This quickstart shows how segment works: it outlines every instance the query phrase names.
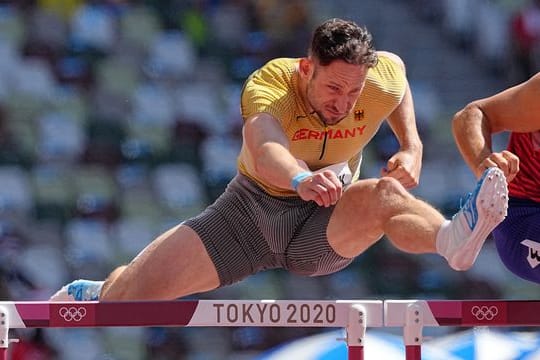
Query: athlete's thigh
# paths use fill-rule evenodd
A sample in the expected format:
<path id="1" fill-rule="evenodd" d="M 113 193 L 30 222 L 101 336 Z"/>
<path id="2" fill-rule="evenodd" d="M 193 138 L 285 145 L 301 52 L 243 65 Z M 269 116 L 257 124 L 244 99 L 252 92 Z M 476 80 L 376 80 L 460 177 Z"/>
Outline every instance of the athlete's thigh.
<path id="1" fill-rule="evenodd" d="M 333 249 L 341 256 L 351 258 L 357 256 L 368 248 L 383 236 L 382 223 L 382 216 L 376 195 L 377 179 L 368 179 L 359 181 L 349 186 L 335 207 L 328 225 L 327 234 L 329 242 Z"/>
<path id="2" fill-rule="evenodd" d="M 135 299 L 140 300 L 167 300 L 177 298 L 191 294 L 215 289 L 219 284 L 219 279 L 215 267 L 198 235 L 190 228 L 184 225 L 178 225 L 159 236 L 140 253 L 126 268 L 111 285 L 101 300 Z"/>
<path id="3" fill-rule="evenodd" d="M 338 271 L 349 265 L 353 260 L 353 258 L 342 257 L 330 246 L 327 235 L 327 225 L 335 207 L 319 207 L 314 202 L 314 208 L 309 217 L 297 228 L 295 233 L 288 245 L 285 254 L 286 264 L 285 268 L 289 271 L 298 274 L 308 276 L 318 276 L 330 274 Z"/>
<path id="4" fill-rule="evenodd" d="M 501 259 L 508 269 L 521 277 L 535 282 L 540 283 L 540 208 L 528 206 L 509 206 L 507 218 L 495 229 L 493 233 L 498 252 Z"/>

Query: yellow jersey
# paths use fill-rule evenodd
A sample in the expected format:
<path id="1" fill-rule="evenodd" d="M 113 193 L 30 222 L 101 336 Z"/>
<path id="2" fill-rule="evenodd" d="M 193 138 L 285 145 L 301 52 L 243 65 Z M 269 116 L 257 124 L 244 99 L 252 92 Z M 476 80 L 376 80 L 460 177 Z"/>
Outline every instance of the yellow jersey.
<path id="1" fill-rule="evenodd" d="M 312 171 L 338 163 L 347 162 L 353 174 L 353 181 L 358 180 L 361 155 L 364 147 L 376 133 L 381 124 L 400 103 L 405 93 L 407 82 L 403 68 L 387 56 L 380 54 L 378 64 L 369 70 L 365 85 L 352 112 L 336 125 L 325 125 L 316 114 L 308 111 L 309 107 L 300 96 L 298 67 L 300 59 L 282 58 L 272 60 L 250 75 L 243 87 L 241 98 L 241 112 L 244 120 L 258 113 L 268 113 L 279 121 L 289 141 L 289 150 L 295 158 L 305 161 Z M 243 145 L 237 161 L 239 172 L 253 180 L 270 194 L 276 196 L 298 196 L 293 190 L 276 187 L 259 178 L 254 170 L 254 160 Z"/>

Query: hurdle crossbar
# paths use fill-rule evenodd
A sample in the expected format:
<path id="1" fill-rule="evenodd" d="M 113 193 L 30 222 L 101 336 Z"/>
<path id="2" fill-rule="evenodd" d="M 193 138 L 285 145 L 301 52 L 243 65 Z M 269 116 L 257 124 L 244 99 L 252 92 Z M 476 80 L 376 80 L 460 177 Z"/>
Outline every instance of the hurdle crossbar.
<path id="1" fill-rule="evenodd" d="M 478 326 L 540 326 L 540 301 L 526 300 L 384 300 L 345 300 L 323 301 L 265 300 L 242 301 L 228 300 L 179 300 L 175 301 L 92 302 L 0 302 L 0 360 L 6 360 L 9 342 L 9 329 L 23 328 L 72 327 L 113 327 L 118 326 L 157 327 L 329 327 L 345 329 L 349 360 L 364 360 L 364 338 L 367 327 L 403 327 L 406 360 L 421 360 L 422 331 L 424 327 L 453 326 L 469 327 Z"/>
<path id="2" fill-rule="evenodd" d="M 384 300 L 384 309 L 385 327 L 403 327 L 406 352 L 406 360 L 421 360 L 422 327 L 454 326 L 463 327 L 486 326 L 540 326 L 540 301 L 516 300 Z"/>
<path id="3" fill-rule="evenodd" d="M 224 300 L 179 300 L 175 301 L 86 302 L 0 302 L 0 360 L 7 360 L 7 351 L 10 340 L 8 335 L 9 329 L 21 328 L 74 327 L 122 327 L 126 326 L 149 327 L 324 327 L 345 328 L 349 360 L 363 360 L 363 350 L 366 327 L 383 327 L 383 301 L 375 300 L 297 301 L 289 300 L 260 300 L 246 301 Z"/>

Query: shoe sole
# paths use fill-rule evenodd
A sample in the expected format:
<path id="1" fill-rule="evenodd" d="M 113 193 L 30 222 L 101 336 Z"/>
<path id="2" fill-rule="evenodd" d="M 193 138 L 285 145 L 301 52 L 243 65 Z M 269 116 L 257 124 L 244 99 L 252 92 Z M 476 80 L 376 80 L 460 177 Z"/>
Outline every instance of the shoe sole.
<path id="1" fill-rule="evenodd" d="M 507 214 L 508 202 L 508 192 L 506 180 L 503 172 L 499 168 L 493 167 L 487 170 L 478 193 L 476 200 L 476 205 L 478 214 L 478 218 L 476 224 L 469 237 L 462 245 L 459 250 L 455 253 L 450 262 L 451 266 L 456 270 L 463 271 L 469 269 L 474 263 L 485 241 L 494 228 L 504 220 Z"/>

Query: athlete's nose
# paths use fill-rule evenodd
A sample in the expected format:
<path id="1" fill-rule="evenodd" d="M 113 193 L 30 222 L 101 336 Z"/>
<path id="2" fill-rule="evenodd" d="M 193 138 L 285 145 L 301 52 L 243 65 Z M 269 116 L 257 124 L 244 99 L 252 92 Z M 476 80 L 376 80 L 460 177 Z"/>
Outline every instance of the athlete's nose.
<path id="1" fill-rule="evenodd" d="M 349 107 L 349 102 L 347 97 L 345 96 L 341 96 L 337 98 L 334 105 L 337 111 L 342 114 L 348 111 Z"/>

